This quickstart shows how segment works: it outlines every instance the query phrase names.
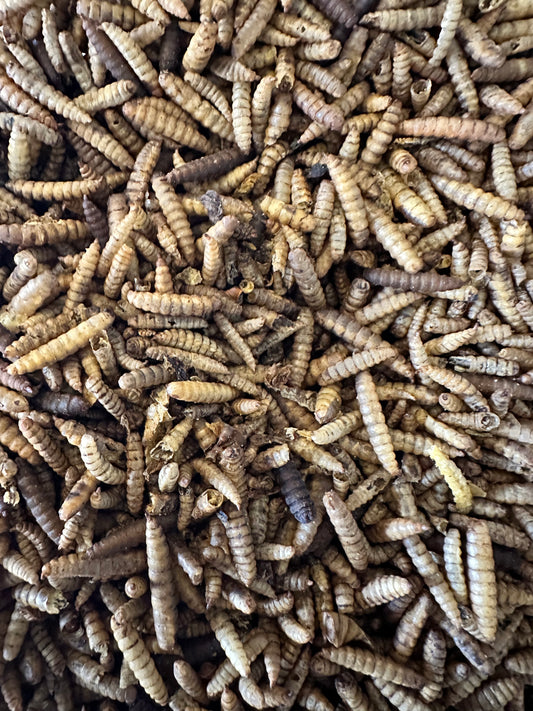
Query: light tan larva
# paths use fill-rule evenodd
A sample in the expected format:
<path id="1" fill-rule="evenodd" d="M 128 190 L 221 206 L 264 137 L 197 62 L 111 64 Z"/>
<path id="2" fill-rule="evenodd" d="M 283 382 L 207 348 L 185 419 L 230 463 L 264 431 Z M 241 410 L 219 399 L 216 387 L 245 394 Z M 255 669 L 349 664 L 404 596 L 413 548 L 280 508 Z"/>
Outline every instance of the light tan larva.
<path id="1" fill-rule="evenodd" d="M 497 598 L 495 567 L 492 549 L 492 542 L 486 525 L 482 520 L 472 519 L 466 534 L 466 546 L 467 560 L 466 567 L 469 595 L 479 634 L 483 640 L 490 641 L 494 640 L 497 626 L 496 612 Z"/>

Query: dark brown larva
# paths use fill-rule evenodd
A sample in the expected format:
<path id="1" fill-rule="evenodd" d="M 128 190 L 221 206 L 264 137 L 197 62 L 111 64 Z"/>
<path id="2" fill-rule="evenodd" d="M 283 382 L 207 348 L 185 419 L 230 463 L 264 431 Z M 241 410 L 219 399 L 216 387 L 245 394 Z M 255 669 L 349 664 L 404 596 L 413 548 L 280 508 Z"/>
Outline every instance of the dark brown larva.
<path id="1" fill-rule="evenodd" d="M 281 493 L 284 498 L 291 513 L 298 522 L 305 524 L 311 523 L 314 519 L 316 514 L 314 505 L 304 481 L 298 469 L 294 463 L 290 462 L 280 467 L 277 471 Z"/>

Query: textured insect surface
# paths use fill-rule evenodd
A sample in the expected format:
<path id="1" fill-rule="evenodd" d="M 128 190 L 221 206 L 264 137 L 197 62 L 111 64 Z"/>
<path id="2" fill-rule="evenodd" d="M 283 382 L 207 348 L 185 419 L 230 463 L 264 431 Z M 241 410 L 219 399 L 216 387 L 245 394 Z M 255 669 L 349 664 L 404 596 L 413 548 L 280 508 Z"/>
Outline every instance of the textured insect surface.
<path id="1" fill-rule="evenodd" d="M 496 616 L 497 594 L 495 566 L 492 549 L 492 543 L 486 523 L 472 518 L 466 534 L 467 574 L 469 595 L 479 634 L 483 640 L 490 641 L 494 640 L 497 626 Z"/>
<path id="2" fill-rule="evenodd" d="M 433 3 L 331 0 L 79 0 L 75 3 L 4 0 L 0 9 L 0 155 L 4 157 L 0 189 L 0 638 L 3 659 L 0 692 L 8 709 L 143 708 L 148 704 L 175 709 L 305 708 L 309 711 L 453 708 L 522 708 L 530 680 L 533 397 L 533 281 L 531 277 L 533 188 L 533 35 L 529 4 L 523 0 Z"/>

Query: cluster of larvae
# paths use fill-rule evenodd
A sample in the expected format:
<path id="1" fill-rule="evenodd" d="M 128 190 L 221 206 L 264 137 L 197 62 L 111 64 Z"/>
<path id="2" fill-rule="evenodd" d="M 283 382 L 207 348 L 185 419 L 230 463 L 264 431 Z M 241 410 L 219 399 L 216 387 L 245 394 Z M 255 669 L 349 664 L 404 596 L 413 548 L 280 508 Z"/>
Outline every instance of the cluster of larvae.
<path id="1" fill-rule="evenodd" d="M 533 2 L 520 0 L 4 0 L 0 1 L 0 711 L 251 711 L 520 711 L 531 707 L 533 674 L 533 227 Z"/>

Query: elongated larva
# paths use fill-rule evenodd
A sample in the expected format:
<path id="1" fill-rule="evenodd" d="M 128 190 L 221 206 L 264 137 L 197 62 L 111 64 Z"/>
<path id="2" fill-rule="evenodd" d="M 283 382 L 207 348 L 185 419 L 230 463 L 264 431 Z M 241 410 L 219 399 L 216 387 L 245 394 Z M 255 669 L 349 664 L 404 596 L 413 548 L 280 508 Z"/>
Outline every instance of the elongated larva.
<path id="1" fill-rule="evenodd" d="M 145 645 L 134 627 L 124 619 L 119 610 L 111 619 L 111 627 L 113 635 L 129 666 L 147 693 L 158 704 L 165 705 L 168 699 L 168 693 L 163 680 L 156 668 L 154 663 Z"/>
<path id="2" fill-rule="evenodd" d="M 468 587 L 472 610 L 475 616 L 478 630 L 482 638 L 488 642 L 493 641 L 496 633 L 497 625 L 496 613 L 497 597 L 496 581 L 491 539 L 486 525 L 482 520 L 472 519 L 466 534 L 467 567 Z"/>

